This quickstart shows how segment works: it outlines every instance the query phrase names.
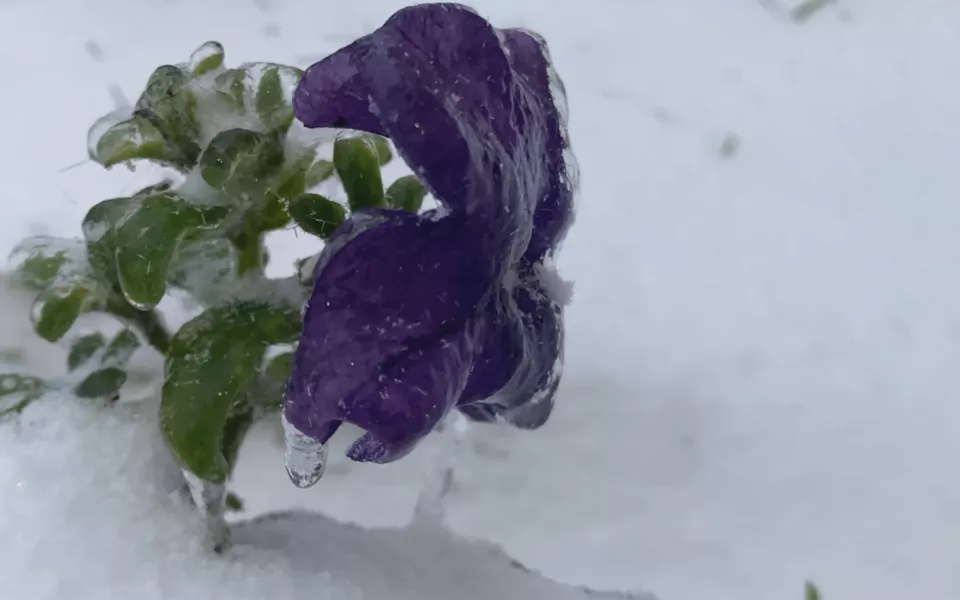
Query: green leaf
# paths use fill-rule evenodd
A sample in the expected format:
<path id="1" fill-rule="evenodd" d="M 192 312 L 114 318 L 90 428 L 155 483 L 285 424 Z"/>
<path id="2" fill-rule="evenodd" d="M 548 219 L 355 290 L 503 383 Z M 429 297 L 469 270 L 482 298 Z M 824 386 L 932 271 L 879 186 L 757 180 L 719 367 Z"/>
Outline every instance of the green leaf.
<path id="1" fill-rule="evenodd" d="M 339 225 L 343 223 L 346 217 L 346 213 L 343 206 L 318 194 L 307 193 L 299 195 L 289 199 L 288 211 L 295 222 L 305 231 L 322 239 L 327 239 Z"/>
<path id="2" fill-rule="evenodd" d="M 127 373 L 122 369 L 117 367 L 107 367 L 93 372 L 74 388 L 74 392 L 78 397 L 85 398 L 108 398 L 116 394 L 126 381 L 127 377 Z"/>
<path id="3" fill-rule="evenodd" d="M 117 366 L 125 364 L 136 350 L 140 347 L 141 343 L 139 338 L 131 329 L 125 328 L 118 333 L 110 342 L 104 350 L 101 362 L 106 365 Z"/>
<path id="4" fill-rule="evenodd" d="M 87 307 L 92 295 L 90 288 L 79 283 L 74 283 L 49 288 L 41 293 L 34 303 L 31 313 L 31 319 L 35 330 L 38 335 L 47 341 L 54 342 L 62 338 L 74 324 L 79 316 Z"/>
<path id="5" fill-rule="evenodd" d="M 269 193 L 262 200 L 248 210 L 244 218 L 246 228 L 251 231 L 258 232 L 264 232 L 277 230 L 287 226 L 291 219 L 287 211 L 286 204 L 281 196 L 274 193 Z"/>
<path id="6" fill-rule="evenodd" d="M 209 41 L 202 45 L 193 52 L 187 65 L 195 77 L 199 77 L 221 68 L 224 62 L 224 49 L 222 45 L 215 41 Z"/>
<path id="7" fill-rule="evenodd" d="M 252 63 L 220 73 L 215 80 L 215 86 L 218 94 L 227 104 L 242 116 L 252 110 L 257 114 L 267 131 L 285 132 L 294 121 L 292 103 L 293 92 L 303 73 L 299 68 L 271 63 Z"/>
<path id="8" fill-rule="evenodd" d="M 213 304 L 218 298 L 218 294 L 233 281 L 236 271 L 236 259 L 233 247 L 229 240 L 215 232 L 206 237 L 192 239 L 189 233 L 182 243 L 171 266 L 167 279 L 171 284 L 187 291 L 202 304 Z"/>
<path id="9" fill-rule="evenodd" d="M 106 345 L 106 341 L 102 334 L 98 333 L 93 333 L 81 337 L 75 340 L 71 346 L 67 361 L 69 370 L 73 371 L 85 364 L 100 350 Z"/>
<path id="10" fill-rule="evenodd" d="M 293 366 L 293 352 L 284 352 L 271 358 L 261 372 L 257 384 L 250 394 L 250 402 L 260 409 L 267 412 L 274 412 L 282 409 L 285 388 Z"/>
<path id="11" fill-rule="evenodd" d="M 385 137 L 373 134 L 368 134 L 364 137 L 371 140 L 376 148 L 380 166 L 384 166 L 392 160 L 393 154 L 389 140 Z"/>
<path id="12" fill-rule="evenodd" d="M 138 159 L 151 160 L 164 164 L 178 166 L 179 153 L 169 144 L 160 131 L 148 120 L 140 115 L 119 123 L 107 130 L 97 143 L 92 158 L 101 165 L 108 168 L 120 163 Z"/>
<path id="13" fill-rule="evenodd" d="M 412 175 L 408 175 L 399 178 L 390 185 L 386 192 L 386 202 L 389 207 L 404 210 L 413 213 L 419 212 L 424 198 L 426 194 L 426 190 L 418 178 Z"/>
<path id="14" fill-rule="evenodd" d="M 18 282 L 37 291 L 45 289 L 58 280 L 62 282 L 69 279 L 75 279 L 89 274 L 89 267 L 83 242 L 76 239 L 59 238 L 50 236 L 35 236 L 24 239 L 14 247 L 9 258 L 10 265 L 17 274 Z"/>
<path id="15" fill-rule="evenodd" d="M 809 581 L 805 583 L 805 600 L 821 600 L 822 597 L 820 592 L 816 585 Z"/>
<path id="16" fill-rule="evenodd" d="M 218 75 L 215 79 L 216 91 L 228 104 L 242 115 L 246 113 L 245 100 L 247 89 L 247 82 L 248 74 L 246 70 L 238 68 L 236 69 L 229 69 Z"/>
<path id="17" fill-rule="evenodd" d="M 334 175 L 336 171 L 334 164 L 330 161 L 319 159 L 311 165 L 306 173 L 305 182 L 305 191 L 313 188 Z"/>
<path id="18" fill-rule="evenodd" d="M 11 261 L 21 281 L 39 292 L 31 311 L 31 320 L 38 335 L 49 341 L 57 341 L 71 328 L 81 312 L 100 306 L 107 292 L 92 275 L 82 240 L 64 239 L 47 236 L 37 236 L 23 241 L 17 245 L 11 255 Z"/>
<path id="19" fill-rule="evenodd" d="M 137 207 L 138 203 L 134 198 L 128 198 L 124 197 L 105 200 L 98 203 L 89 209 L 82 222 L 82 229 L 86 244 L 86 248 L 90 264 L 94 273 L 99 277 L 115 286 L 119 286 L 116 263 L 117 238 L 116 234 L 119 227 Z"/>
<path id="20" fill-rule="evenodd" d="M 298 84 L 303 72 L 296 68 L 273 64 L 267 64 L 263 68 L 255 96 L 255 106 L 257 112 L 269 130 L 279 129 L 285 131 L 292 124 L 294 117 L 292 103 L 293 88 Z"/>
<path id="21" fill-rule="evenodd" d="M 261 365 L 265 350 L 269 345 L 293 342 L 301 331 L 301 319 L 298 309 L 283 308 L 260 302 L 242 302 L 209 309 L 183 326 L 174 336 L 167 359 L 160 414 L 161 427 L 169 447 L 181 465 L 203 479 L 214 482 L 223 482 L 230 473 L 230 462 L 224 452 L 228 417 L 237 412 L 236 407 L 242 403 Z"/>
<path id="22" fill-rule="evenodd" d="M 2 417 L 21 412 L 28 404 L 41 396 L 46 390 L 46 385 L 44 381 L 36 377 L 13 373 L 1 373 L 0 378 L 0 417 Z"/>
<path id="23" fill-rule="evenodd" d="M 226 214 L 226 209 L 219 207 L 200 208 L 171 193 L 163 193 L 141 199 L 137 208 L 120 225 L 116 233 L 116 261 L 118 278 L 123 294 L 130 304 L 144 311 L 156 306 L 165 294 L 168 275 L 173 257 L 182 239 L 189 231 L 214 227 Z"/>
<path id="24" fill-rule="evenodd" d="M 178 67 L 170 65 L 163 65 L 154 71 L 136 104 L 134 114 L 148 120 L 176 150 L 179 156 L 176 162 L 184 168 L 194 165 L 200 153 L 199 140 L 199 129 L 196 117 L 196 99 L 189 88 L 187 75 Z"/>
<path id="25" fill-rule="evenodd" d="M 272 358 L 268 363 L 264 371 L 265 375 L 277 381 L 286 382 L 291 374 L 293 365 L 294 352 L 284 352 Z"/>
<path id="26" fill-rule="evenodd" d="M 205 182 L 213 188 L 222 190 L 232 195 L 242 195 L 252 187 L 279 171 L 283 163 L 283 146 L 278 136 L 265 134 L 243 129 L 232 129 L 219 133 L 209 144 L 200 158 L 200 173 Z"/>
<path id="27" fill-rule="evenodd" d="M 384 205 L 384 193 L 376 144 L 369 137 L 340 138 L 334 143 L 333 158 L 334 166 L 346 193 L 351 211 L 380 207 Z"/>
<path id="28" fill-rule="evenodd" d="M 254 414 L 250 405 L 246 404 L 228 416 L 224 424 L 223 431 L 222 453 L 227 465 L 228 473 L 232 472 L 237 460 L 244 439 L 254 421 Z"/>

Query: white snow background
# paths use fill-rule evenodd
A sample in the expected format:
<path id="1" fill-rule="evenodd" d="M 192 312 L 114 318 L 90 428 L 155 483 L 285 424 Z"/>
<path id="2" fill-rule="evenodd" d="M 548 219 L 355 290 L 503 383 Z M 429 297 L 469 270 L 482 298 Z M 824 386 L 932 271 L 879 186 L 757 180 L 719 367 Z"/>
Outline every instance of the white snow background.
<path id="1" fill-rule="evenodd" d="M 572 140 L 582 173 L 579 217 L 561 253 L 560 268 L 577 286 L 567 317 L 567 366 L 555 418 L 537 433 L 475 427 L 472 447 L 459 462 L 446 520 L 452 531 L 501 544 L 512 557 L 556 580 L 603 589 L 650 589 L 663 600 L 797 600 L 807 577 L 819 583 L 827 600 L 955 600 L 960 597 L 960 205 L 960 4 L 953 0 L 836 0 L 800 24 L 785 18 L 790 2 L 747 0 L 478 0 L 473 6 L 499 26 L 526 26 L 544 34 L 569 94 Z M 188 542 L 197 523 L 179 513 L 155 511 L 139 467 L 161 461 L 144 424 L 90 418 L 84 410 L 44 405 L 32 412 L 32 424 L 63 414 L 61 424 L 0 430 L 0 598 L 5 600 L 145 598 L 352 597 L 366 584 L 371 598 L 414 593 L 375 587 L 396 556 L 435 569 L 438 598 L 462 568 L 442 546 L 411 537 L 354 537 L 331 525 L 294 526 L 301 538 L 330 536 L 322 558 L 288 549 L 289 562 L 271 562 L 256 553 L 228 565 L 188 547 L 171 559 L 163 553 Z M 82 163 L 89 123 L 111 108 L 110 83 L 135 98 L 154 66 L 183 60 L 203 40 L 223 42 L 229 63 L 266 59 L 305 66 L 380 24 L 401 3 L 384 0 L 1 0 L 0 5 L 0 175 L 0 252 L 34 229 L 74 236 L 88 206 L 146 183 L 150 175 Z M 298 491 L 287 481 L 274 428 L 264 423 L 244 450 L 235 488 L 248 504 L 245 516 L 300 506 L 368 526 L 406 524 L 433 457 L 434 443 L 390 467 L 336 463 L 316 487 Z M 271 239 L 272 267 L 282 269 L 315 250 L 307 236 Z M 32 364 L 61 359 L 34 342 L 26 357 Z M 28 330 L 4 323 L 2 345 Z M 330 561 L 348 579 L 324 577 L 324 562 Z M 492 578 L 480 558 L 475 583 Z M 465 586 L 448 597 L 468 598 Z"/>

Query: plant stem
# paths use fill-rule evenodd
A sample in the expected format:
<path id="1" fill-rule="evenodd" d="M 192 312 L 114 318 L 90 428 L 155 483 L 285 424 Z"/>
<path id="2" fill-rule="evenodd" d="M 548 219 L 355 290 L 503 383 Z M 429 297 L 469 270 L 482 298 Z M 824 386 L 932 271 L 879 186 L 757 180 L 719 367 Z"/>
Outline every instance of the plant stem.
<path id="1" fill-rule="evenodd" d="M 248 232 L 244 232 L 230 238 L 237 252 L 237 262 L 238 276 L 242 277 L 250 272 L 260 272 L 263 268 L 263 252 L 262 235 L 258 233 Z"/>
<path id="2" fill-rule="evenodd" d="M 171 337 L 159 314 L 155 310 L 145 311 L 139 310 L 122 301 L 111 301 L 107 308 L 108 312 L 136 327 L 145 338 L 149 344 L 161 354 L 165 356 L 170 349 Z"/>

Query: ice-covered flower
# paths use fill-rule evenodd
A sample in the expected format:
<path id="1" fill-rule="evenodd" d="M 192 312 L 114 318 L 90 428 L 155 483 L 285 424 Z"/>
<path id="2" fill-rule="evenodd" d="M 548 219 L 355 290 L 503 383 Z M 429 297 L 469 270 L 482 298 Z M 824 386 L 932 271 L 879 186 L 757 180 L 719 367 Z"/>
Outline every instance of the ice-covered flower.
<path id="1" fill-rule="evenodd" d="M 333 234 L 316 264 L 313 293 L 305 312 L 304 327 L 287 390 L 284 410 L 287 421 L 312 439 L 325 442 L 344 420 L 368 431 L 347 452 L 356 461 L 389 462 L 406 454 L 455 406 L 476 420 L 501 417 L 520 427 L 536 428 L 548 418 L 559 381 L 563 348 L 562 298 L 556 295 L 551 260 L 573 219 L 574 168 L 566 142 L 564 93 L 550 62 L 545 43 L 536 33 L 518 29 L 498 30 L 468 7 L 448 2 L 407 7 L 392 15 L 383 26 L 307 69 L 294 96 L 295 115 L 308 127 L 351 128 L 390 137 L 398 152 L 440 204 L 440 209 L 417 215 L 382 208 L 357 212 Z"/>

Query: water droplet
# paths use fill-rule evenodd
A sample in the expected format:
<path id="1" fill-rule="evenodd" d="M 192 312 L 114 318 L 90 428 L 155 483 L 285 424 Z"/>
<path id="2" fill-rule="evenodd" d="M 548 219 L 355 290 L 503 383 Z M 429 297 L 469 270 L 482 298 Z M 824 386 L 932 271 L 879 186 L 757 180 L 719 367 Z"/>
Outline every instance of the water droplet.
<path id="1" fill-rule="evenodd" d="M 285 457 L 285 465 L 290 480 L 299 488 L 307 488 L 317 483 L 323 475 L 326 466 L 328 449 L 326 445 L 309 437 L 288 421 L 285 414 L 282 418 L 286 446 Z"/>

